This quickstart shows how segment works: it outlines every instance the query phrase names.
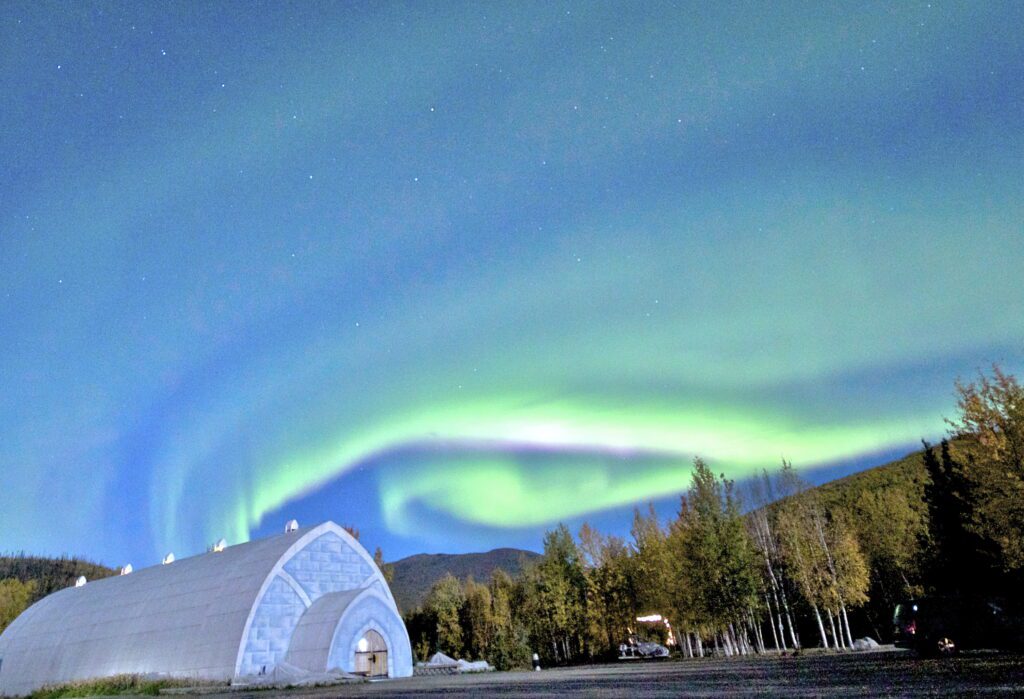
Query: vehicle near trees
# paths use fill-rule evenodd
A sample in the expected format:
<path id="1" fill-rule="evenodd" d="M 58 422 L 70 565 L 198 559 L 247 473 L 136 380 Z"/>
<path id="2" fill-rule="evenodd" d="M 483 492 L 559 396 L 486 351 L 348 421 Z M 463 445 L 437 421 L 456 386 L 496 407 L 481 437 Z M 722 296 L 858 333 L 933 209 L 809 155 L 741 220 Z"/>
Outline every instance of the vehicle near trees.
<path id="1" fill-rule="evenodd" d="M 670 655 L 670 650 L 666 647 L 660 644 L 646 641 L 636 641 L 632 638 L 629 643 L 619 645 L 619 660 L 645 659 L 656 658 L 668 658 Z"/>
<path id="2" fill-rule="evenodd" d="M 901 603 L 896 606 L 893 619 L 895 643 L 897 647 L 909 648 L 924 656 L 948 656 L 967 649 L 1018 647 L 1024 639 L 1024 618 L 1018 611 L 1011 612 L 1006 601 L 990 598 L 936 595 L 923 597 Z"/>

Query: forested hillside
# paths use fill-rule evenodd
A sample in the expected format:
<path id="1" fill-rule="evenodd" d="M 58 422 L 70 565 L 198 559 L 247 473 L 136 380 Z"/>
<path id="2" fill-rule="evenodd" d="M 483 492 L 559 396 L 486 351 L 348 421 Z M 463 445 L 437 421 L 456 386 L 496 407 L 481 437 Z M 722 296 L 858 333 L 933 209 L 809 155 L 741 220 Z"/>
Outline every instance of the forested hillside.
<path id="1" fill-rule="evenodd" d="M 842 518 L 854 535 L 866 564 L 869 581 L 866 603 L 848 611 L 855 627 L 879 640 L 890 641 L 892 615 L 895 605 L 909 595 L 923 592 L 920 566 L 925 544 L 928 538 L 928 511 L 924 490 L 928 479 L 923 449 L 890 463 L 826 483 L 811 490 L 823 510 L 831 516 Z M 784 509 L 783 502 L 777 501 L 767 507 L 772 516 Z"/>
<path id="2" fill-rule="evenodd" d="M 867 493 L 890 491 L 894 490 L 905 493 L 922 515 L 926 510 L 923 500 L 924 486 L 927 476 L 923 460 L 924 450 L 919 449 L 900 459 L 832 481 L 823 484 L 815 488 L 826 507 L 842 507 L 851 506 Z"/>
<path id="3" fill-rule="evenodd" d="M 0 580 L 9 579 L 16 579 L 24 583 L 34 583 L 34 591 L 31 598 L 33 602 L 57 590 L 73 585 L 78 577 L 84 575 L 89 581 L 115 575 L 119 571 L 82 559 L 65 557 L 55 558 L 36 557 L 19 554 L 17 555 L 0 556 Z"/>
<path id="4" fill-rule="evenodd" d="M 66 557 L 54 558 L 35 557 L 19 554 L 0 557 L 0 632 L 19 614 L 31 604 L 54 591 L 73 585 L 78 577 L 83 575 L 90 580 L 103 578 L 115 574 L 114 570 L 88 561 Z"/>
<path id="5" fill-rule="evenodd" d="M 457 554 L 417 554 L 391 563 L 394 572 L 390 584 L 392 592 L 401 611 L 407 613 L 420 606 L 435 583 L 449 574 L 460 580 L 471 578 L 478 580 L 488 580 L 496 569 L 501 569 L 513 576 L 518 575 L 526 564 L 540 555 L 535 552 L 510 548 L 501 548 L 483 553 Z"/>

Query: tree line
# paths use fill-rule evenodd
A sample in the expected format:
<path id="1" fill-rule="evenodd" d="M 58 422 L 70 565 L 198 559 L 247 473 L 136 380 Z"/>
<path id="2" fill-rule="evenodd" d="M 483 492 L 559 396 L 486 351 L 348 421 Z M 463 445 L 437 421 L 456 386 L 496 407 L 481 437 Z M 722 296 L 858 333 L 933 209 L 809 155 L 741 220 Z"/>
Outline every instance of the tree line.
<path id="1" fill-rule="evenodd" d="M 687 657 L 795 651 L 807 646 L 849 650 L 861 634 L 888 641 L 893 608 L 900 601 L 925 594 L 1007 595 L 1024 581 L 1024 390 L 1014 377 L 997 368 L 969 383 L 957 383 L 958 416 L 949 422 L 949 438 L 893 465 L 811 489 L 788 461 L 739 485 L 696 458 L 690 484 L 673 519 L 662 523 L 652 508 L 635 511 L 629 539 L 603 534 L 585 523 L 574 536 L 563 524 L 545 534 L 543 555 L 514 580 L 499 569 L 489 581 L 460 581 L 449 575 L 436 583 L 421 608 L 405 617 L 416 654 L 422 660 L 437 649 L 455 657 L 485 658 L 500 669 L 527 665 L 533 652 L 546 664 L 569 664 L 613 657 L 627 640 L 647 639 L 671 646 Z"/>
<path id="2" fill-rule="evenodd" d="M 469 579 L 463 583 L 449 575 L 436 583 L 421 608 L 406 617 L 418 658 L 438 650 L 457 657 L 486 658 L 500 668 L 522 665 L 535 651 L 546 664 L 564 664 L 613 657 L 629 639 L 651 640 L 679 648 L 689 658 L 714 651 L 728 655 L 801 648 L 801 634 L 795 615 L 806 608 L 814 612 L 822 645 L 839 648 L 853 645 L 846 608 L 866 602 L 868 575 L 865 559 L 848 527 L 821 505 L 788 463 L 775 474 L 764 474 L 758 488 L 767 497 L 785 488 L 788 496 L 773 510 L 763 507 L 745 515 L 737 485 L 696 459 L 690 489 L 681 498 L 676 518 L 662 524 L 653 509 L 635 510 L 630 539 L 604 534 L 585 523 L 575 537 L 563 524 L 545 534 L 543 555 L 514 580 L 500 570 L 485 584 Z M 652 617 L 650 622 L 637 622 L 638 617 Z"/>

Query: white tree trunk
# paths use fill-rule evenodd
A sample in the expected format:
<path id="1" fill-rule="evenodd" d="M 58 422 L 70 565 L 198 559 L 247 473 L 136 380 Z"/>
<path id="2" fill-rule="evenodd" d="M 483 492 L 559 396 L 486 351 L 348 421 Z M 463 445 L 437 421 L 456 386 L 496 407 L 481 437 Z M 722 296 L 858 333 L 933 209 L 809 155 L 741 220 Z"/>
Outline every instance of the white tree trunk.
<path id="1" fill-rule="evenodd" d="M 780 651 L 784 652 L 788 650 L 785 634 L 784 621 L 783 615 L 780 609 L 775 621 L 777 625 L 773 625 L 773 634 L 776 634 L 779 640 L 777 646 Z"/>
<path id="2" fill-rule="evenodd" d="M 758 620 L 754 618 L 753 612 L 751 612 L 751 618 L 759 653 L 764 654 L 766 651 L 766 647 L 763 634 L 762 625 Z M 769 620 L 769 625 L 771 625 L 771 620 Z"/>
<path id="3" fill-rule="evenodd" d="M 853 650 L 854 644 L 850 628 L 848 616 L 845 604 L 840 606 L 841 614 L 841 626 L 845 625 L 846 636 L 848 648 Z"/>
<path id="4" fill-rule="evenodd" d="M 755 651 L 751 644 L 749 630 L 746 624 L 739 624 L 739 631 L 741 638 L 743 651 L 745 655 L 751 654 Z"/>
<path id="5" fill-rule="evenodd" d="M 788 607 L 785 612 L 785 616 L 786 622 L 790 636 L 791 644 L 795 650 L 799 650 L 802 646 L 798 636 L 795 631 L 790 611 L 789 611 Z"/>
<path id="6" fill-rule="evenodd" d="M 785 617 L 791 640 L 791 644 L 795 650 L 799 650 L 801 647 L 799 640 L 795 632 L 787 599 L 785 589 L 780 586 L 780 594 L 782 602 L 782 606 L 785 613 Z M 781 630 L 781 619 L 780 621 L 780 632 Z"/>
<path id="7" fill-rule="evenodd" d="M 836 628 L 834 620 L 834 616 L 831 609 L 826 608 L 826 610 L 830 626 L 833 643 L 836 650 L 840 649 L 843 645 L 840 638 L 836 633 Z"/>
<path id="8" fill-rule="evenodd" d="M 822 642 L 822 646 L 826 649 L 830 647 L 821 615 L 819 609 L 815 603 L 812 607 L 814 611 Z"/>
<path id="9" fill-rule="evenodd" d="M 779 631 L 782 628 L 781 623 L 781 616 L 778 617 L 779 629 L 776 629 L 776 616 L 772 608 L 770 596 L 766 593 L 765 598 L 769 616 L 769 623 L 772 633 L 775 650 L 780 652 L 784 649 L 780 646 Z"/>
<path id="10" fill-rule="evenodd" d="M 734 625 L 730 623 L 727 628 L 726 632 L 726 637 L 733 649 L 735 655 L 739 655 L 744 654 L 743 649 L 735 631 Z"/>

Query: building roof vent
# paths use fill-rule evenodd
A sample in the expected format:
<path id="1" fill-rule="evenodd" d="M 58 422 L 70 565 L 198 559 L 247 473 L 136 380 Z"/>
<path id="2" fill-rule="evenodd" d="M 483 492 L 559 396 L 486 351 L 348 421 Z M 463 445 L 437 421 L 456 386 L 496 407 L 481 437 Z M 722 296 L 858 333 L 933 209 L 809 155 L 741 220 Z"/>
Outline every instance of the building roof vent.
<path id="1" fill-rule="evenodd" d="M 133 572 L 133 568 L 130 563 L 120 568 L 120 575 L 127 575 Z"/>
<path id="2" fill-rule="evenodd" d="M 87 579 L 83 574 L 76 579 L 75 584 L 76 588 L 85 586 L 87 582 Z"/>
<path id="3" fill-rule="evenodd" d="M 285 526 L 285 533 L 288 533 L 296 531 L 299 529 L 299 525 L 296 519 L 291 519 L 293 520 L 289 520 Z"/>
<path id="4" fill-rule="evenodd" d="M 212 550 L 214 552 L 222 552 L 227 546 L 226 540 L 223 538 L 221 538 L 213 545 Z"/>
<path id="5" fill-rule="evenodd" d="M 162 563 L 163 565 L 167 565 L 172 563 L 176 560 L 173 552 L 169 553 L 163 558 Z"/>

